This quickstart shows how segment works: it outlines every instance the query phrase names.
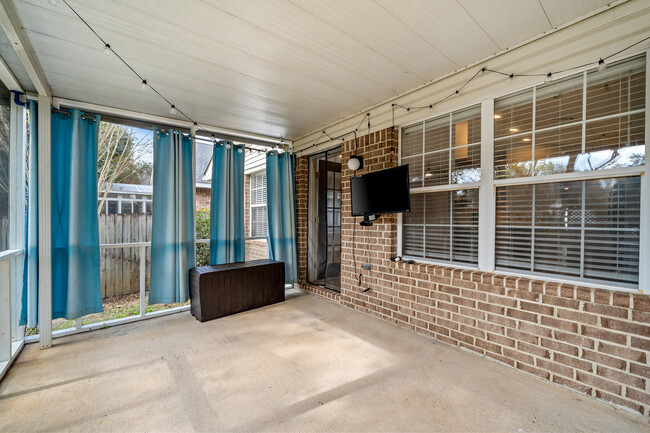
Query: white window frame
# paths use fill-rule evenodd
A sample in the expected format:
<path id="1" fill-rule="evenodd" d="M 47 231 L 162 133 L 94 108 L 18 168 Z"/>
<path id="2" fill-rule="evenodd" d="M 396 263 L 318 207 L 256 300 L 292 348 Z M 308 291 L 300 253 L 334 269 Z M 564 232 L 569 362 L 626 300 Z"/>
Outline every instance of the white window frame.
<path id="1" fill-rule="evenodd" d="M 541 81 L 487 97 L 481 101 L 481 181 L 476 184 L 460 184 L 422 187 L 412 193 L 444 191 L 475 188 L 479 188 L 479 225 L 478 266 L 471 266 L 445 261 L 403 256 L 403 215 L 398 213 L 397 236 L 397 255 L 416 262 L 452 266 L 457 268 L 499 273 L 505 275 L 532 277 L 554 282 L 578 284 L 584 286 L 643 293 L 650 293 L 650 268 L 641 264 L 650 263 L 650 174 L 646 173 L 647 159 L 645 166 L 557 174 L 494 180 L 494 103 L 496 99 L 541 85 Z M 632 287 L 621 283 L 595 282 L 566 276 L 495 268 L 496 196 L 496 188 L 504 186 L 624 177 L 639 176 L 641 183 L 640 235 L 639 256 L 639 286 Z M 646 69 L 645 134 L 646 149 L 650 148 L 650 50 L 643 50 L 610 60 L 617 62 L 645 54 Z M 398 162 L 402 163 L 401 153 L 402 147 L 402 129 L 429 119 L 471 107 L 476 104 L 463 104 L 435 115 L 430 114 L 425 117 L 398 127 Z M 557 79 L 567 78 L 593 69 L 593 65 L 558 75 Z M 650 153 L 646 153 L 646 158 L 650 157 Z"/>
<path id="2" fill-rule="evenodd" d="M 9 277 L 0 279 L 0 380 L 18 356 L 24 345 L 24 327 L 18 325 L 18 321 L 13 313 L 17 310 L 22 292 L 22 281 L 24 254 L 25 232 L 25 204 L 26 142 L 25 107 L 16 104 L 12 95 L 10 95 L 9 150 L 9 225 L 10 229 L 8 249 L 0 253 L 0 275 Z"/>
<path id="3" fill-rule="evenodd" d="M 423 135 L 426 128 L 426 121 L 445 116 L 450 116 L 450 128 L 453 123 L 453 113 L 459 112 L 479 105 L 481 110 L 481 162 L 480 160 L 481 179 L 483 179 L 483 151 L 484 141 L 483 136 L 485 119 L 483 117 L 483 104 L 472 103 L 474 104 L 464 105 L 446 111 L 399 127 L 398 132 L 398 164 L 402 165 L 402 129 L 410 127 L 421 123 L 423 127 Z M 445 192 L 475 189 L 479 189 L 479 234 L 478 259 L 480 267 L 481 255 L 480 228 L 481 192 L 480 187 L 483 181 L 453 184 L 451 182 L 451 169 L 448 178 L 449 184 L 417 187 L 410 194 L 415 194 L 437 192 Z M 402 237 L 403 231 L 403 214 L 399 212 L 398 217 L 398 243 L 397 241 L 398 255 L 407 260 L 413 260 L 417 262 L 446 265 L 450 265 L 464 269 L 477 269 L 477 266 L 463 262 L 450 261 L 438 259 L 426 258 L 403 255 L 403 241 Z M 450 129 L 450 145 L 449 149 L 450 155 L 449 165 L 451 168 L 451 153 L 455 148 L 451 142 L 453 135 Z M 453 203 L 450 203 L 450 212 L 453 212 Z M 422 154 L 424 170 L 424 159 L 425 155 L 424 150 Z M 450 222 L 450 229 L 454 227 L 451 220 Z M 471 143 L 472 146 L 478 143 Z"/>
<path id="4" fill-rule="evenodd" d="M 254 204 L 252 199 L 253 195 L 253 190 L 252 185 L 253 181 L 253 177 L 262 175 L 266 176 L 265 170 L 260 170 L 250 174 L 249 183 L 249 223 L 248 232 L 250 238 L 264 238 L 267 236 L 253 236 L 252 230 L 253 226 L 253 209 L 262 207 L 266 208 L 268 203 L 260 204 Z M 267 228 L 267 235 L 268 233 L 268 226 Z M 255 189 L 260 189 L 259 187 Z"/>

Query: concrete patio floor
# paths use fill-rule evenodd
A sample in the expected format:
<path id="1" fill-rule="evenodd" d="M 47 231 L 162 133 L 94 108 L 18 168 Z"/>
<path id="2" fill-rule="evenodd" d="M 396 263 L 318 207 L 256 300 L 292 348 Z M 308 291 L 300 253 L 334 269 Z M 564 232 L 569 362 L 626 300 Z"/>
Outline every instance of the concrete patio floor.
<path id="1" fill-rule="evenodd" d="M 200 324 L 188 312 L 54 340 L 53 349 L 40 351 L 37 344 L 28 345 L 0 386 L 0 431 L 78 431 L 82 432 L 121 431 L 475 431 L 521 432 L 541 431 L 620 432 L 650 431 L 648 420 L 540 380 L 494 362 L 426 338 L 311 295 L 293 296 L 284 303 Z"/>

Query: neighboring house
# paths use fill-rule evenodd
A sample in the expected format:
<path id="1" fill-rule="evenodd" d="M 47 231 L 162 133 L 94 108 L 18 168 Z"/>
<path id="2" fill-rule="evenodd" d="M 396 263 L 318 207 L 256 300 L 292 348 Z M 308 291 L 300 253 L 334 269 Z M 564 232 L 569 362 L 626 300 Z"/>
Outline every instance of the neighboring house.
<path id="1" fill-rule="evenodd" d="M 148 213 L 152 212 L 152 207 L 153 189 L 151 185 L 142 185 L 114 183 L 110 187 L 105 203 L 100 213 L 109 214 L 121 214 L 144 213 Z M 98 205 L 103 199 L 104 189 L 99 190 Z"/>
<path id="2" fill-rule="evenodd" d="M 245 192 L 244 196 L 246 237 L 267 237 L 266 186 L 265 159 L 265 153 L 246 154 L 245 171 Z M 115 183 L 111 186 L 101 213 L 114 214 L 151 213 L 152 207 L 153 189 L 151 185 L 140 185 Z M 196 147 L 196 174 L 195 178 L 196 192 L 196 205 L 198 210 L 209 210 L 211 198 L 212 162 L 212 148 L 208 145 L 201 145 Z M 99 191 L 98 203 L 102 201 L 103 189 Z"/>
<path id="3" fill-rule="evenodd" d="M 247 237 L 266 237 L 267 233 L 266 188 L 266 155 L 262 152 L 246 153 L 244 172 L 244 186 L 245 229 Z M 201 151 L 197 150 L 197 206 L 201 209 L 210 209 L 210 187 L 212 176 L 212 152 L 210 146 L 197 146 Z M 200 157 L 202 162 L 207 161 L 201 176 L 199 161 Z M 199 188 L 199 185 L 207 185 L 204 187 Z"/>

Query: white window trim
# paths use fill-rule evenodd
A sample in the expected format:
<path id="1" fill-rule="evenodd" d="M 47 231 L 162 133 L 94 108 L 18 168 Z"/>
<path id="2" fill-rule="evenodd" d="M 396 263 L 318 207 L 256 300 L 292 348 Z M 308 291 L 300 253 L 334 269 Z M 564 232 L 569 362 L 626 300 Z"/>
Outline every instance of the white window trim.
<path id="1" fill-rule="evenodd" d="M 483 179 L 483 150 L 484 142 L 483 135 L 485 119 L 483 117 L 483 104 L 474 103 L 467 105 L 465 104 L 447 111 L 398 127 L 398 165 L 402 165 L 402 157 L 401 153 L 402 145 L 402 129 L 410 127 L 421 123 L 423 128 L 423 134 L 426 129 L 426 121 L 446 116 L 449 116 L 450 138 L 449 148 L 428 152 L 424 152 L 424 147 L 422 153 L 404 159 L 422 157 L 423 171 L 424 169 L 424 158 L 426 155 L 448 151 L 449 153 L 449 166 L 451 167 L 451 154 L 454 149 L 467 147 L 480 144 L 481 146 L 481 179 Z M 453 124 L 453 113 L 460 112 L 471 109 L 476 107 L 477 105 L 481 111 L 481 141 L 469 143 L 462 146 L 453 146 L 452 141 L 453 135 L 451 131 Z M 419 263 L 425 263 L 450 266 L 456 267 L 462 269 L 478 269 L 477 266 L 463 262 L 417 257 L 415 256 L 403 255 L 403 214 L 399 213 L 397 218 L 398 222 L 397 231 L 397 255 L 406 260 L 412 260 Z M 410 194 L 417 194 L 435 192 L 444 192 L 475 189 L 479 189 L 479 239 L 478 260 L 480 266 L 480 245 L 480 214 L 481 192 L 480 188 L 483 182 L 451 183 L 451 168 L 448 176 L 448 184 L 417 187 Z M 453 227 L 452 223 L 449 228 Z"/>
<path id="2" fill-rule="evenodd" d="M 24 345 L 24 327 L 18 325 L 18 321 L 14 314 L 17 309 L 22 291 L 22 276 L 24 255 L 25 233 L 25 174 L 26 170 L 25 115 L 25 108 L 16 104 L 12 95 L 10 95 L 9 142 L 9 188 L 8 192 L 9 206 L 9 226 L 8 249 L 0 253 L 0 275 L 9 276 L 0 281 L 0 380 L 18 356 Z"/>
<path id="3" fill-rule="evenodd" d="M 496 272 L 500 274 L 521 277 L 534 278 L 561 283 L 578 284 L 582 286 L 643 293 L 650 293 L 650 268 L 641 264 L 650 262 L 650 175 L 645 172 L 647 163 L 643 166 L 567 173 L 506 179 L 493 180 L 494 156 L 494 124 L 493 120 L 495 99 L 538 86 L 544 83 L 540 82 L 498 95 L 492 96 L 481 101 L 481 183 L 444 185 L 428 187 L 420 187 L 412 193 L 418 193 L 475 188 L 479 187 L 479 209 L 478 266 L 474 266 L 446 261 L 403 256 L 403 215 L 398 213 L 397 224 L 397 255 L 417 263 L 432 264 L 488 272 Z M 502 186 L 548 183 L 564 181 L 597 179 L 640 176 L 641 182 L 640 236 L 639 257 L 639 282 L 637 287 L 620 283 L 597 282 L 567 276 L 497 268 L 495 267 L 496 197 L 496 188 Z M 646 95 L 645 108 L 641 111 L 645 111 L 645 143 L 648 150 L 650 142 L 650 49 L 611 60 L 616 62 L 632 58 L 645 53 L 646 67 Z M 398 127 L 398 164 L 402 165 L 402 129 L 435 118 L 470 107 L 477 104 L 464 104 L 445 112 L 428 116 Z M 561 78 L 570 77 L 592 69 L 593 66 L 563 74 Z"/>

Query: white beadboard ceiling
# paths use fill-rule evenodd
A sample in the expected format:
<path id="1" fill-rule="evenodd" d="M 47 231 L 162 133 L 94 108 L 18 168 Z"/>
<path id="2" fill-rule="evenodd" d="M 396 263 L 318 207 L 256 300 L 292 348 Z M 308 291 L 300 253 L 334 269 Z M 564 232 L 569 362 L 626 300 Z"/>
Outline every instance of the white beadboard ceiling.
<path id="1" fill-rule="evenodd" d="M 160 92 L 198 122 L 238 130 L 288 139 L 294 139 L 375 104 L 606 6 L 609 0 L 203 0 L 67 0 L 103 38 Z M 44 0 L 14 0 L 19 16 L 55 96 L 169 117 L 168 106 L 152 92 L 140 92 L 138 80 L 115 56 L 102 53 L 102 44 L 61 1 L 57 7 Z M 14 73 L 23 81 L 26 76 L 20 69 Z M 30 82 L 22 82 L 26 89 L 34 89 Z M 7 51 L 0 40 L 0 54 Z"/>

